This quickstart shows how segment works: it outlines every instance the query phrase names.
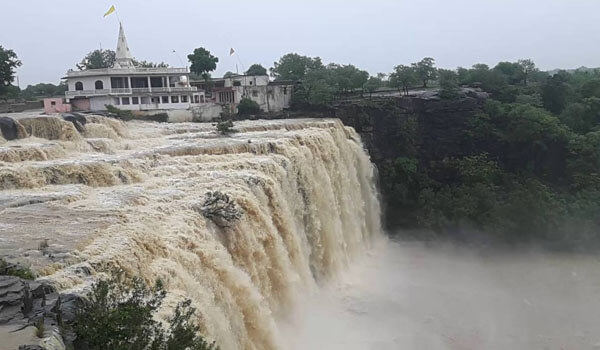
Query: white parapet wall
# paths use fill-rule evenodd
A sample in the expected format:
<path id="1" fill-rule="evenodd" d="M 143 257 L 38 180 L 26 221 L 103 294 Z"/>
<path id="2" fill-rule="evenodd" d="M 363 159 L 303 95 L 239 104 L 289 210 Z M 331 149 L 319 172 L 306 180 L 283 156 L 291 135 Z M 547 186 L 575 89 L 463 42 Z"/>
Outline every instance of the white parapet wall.
<path id="1" fill-rule="evenodd" d="M 195 122 L 209 122 L 219 118 L 223 109 L 220 104 L 210 103 L 206 103 L 199 105 L 186 109 L 160 109 L 140 111 L 134 112 L 138 115 L 153 115 L 161 113 L 166 113 L 168 116 L 168 123 Z"/>

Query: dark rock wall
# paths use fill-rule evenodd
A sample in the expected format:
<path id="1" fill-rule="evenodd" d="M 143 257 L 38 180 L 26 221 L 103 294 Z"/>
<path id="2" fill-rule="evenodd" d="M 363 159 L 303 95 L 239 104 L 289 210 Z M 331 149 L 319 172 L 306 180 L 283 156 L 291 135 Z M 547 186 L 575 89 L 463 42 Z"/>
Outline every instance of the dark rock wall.
<path id="1" fill-rule="evenodd" d="M 379 170 L 380 175 L 379 179 L 384 210 L 384 224 L 390 232 L 397 228 L 414 226 L 414 216 L 411 212 L 414 208 L 404 207 L 395 207 L 386 189 L 395 186 L 393 172 L 386 171 L 386 165 L 401 157 L 416 159 L 422 168 L 427 168 L 431 161 L 452 157 L 459 157 L 472 153 L 475 146 L 468 143 L 469 138 L 465 134 L 471 116 L 482 111 L 485 102 L 484 98 L 467 97 L 451 101 L 435 99 L 409 98 L 392 98 L 373 100 L 365 100 L 353 103 L 338 104 L 331 113 L 331 117 L 339 118 L 345 125 L 353 127 L 360 134 L 372 160 Z"/>
<path id="2" fill-rule="evenodd" d="M 380 165 L 386 161 L 403 156 L 417 158 L 421 161 L 463 155 L 469 146 L 464 143 L 463 138 L 465 127 L 469 116 L 480 112 L 485 100 L 467 97 L 456 101 L 432 100 L 413 98 L 399 98 L 362 101 L 358 103 L 347 103 L 337 105 L 330 116 L 338 118 L 347 126 L 352 126 L 361 136 L 375 164 Z"/>

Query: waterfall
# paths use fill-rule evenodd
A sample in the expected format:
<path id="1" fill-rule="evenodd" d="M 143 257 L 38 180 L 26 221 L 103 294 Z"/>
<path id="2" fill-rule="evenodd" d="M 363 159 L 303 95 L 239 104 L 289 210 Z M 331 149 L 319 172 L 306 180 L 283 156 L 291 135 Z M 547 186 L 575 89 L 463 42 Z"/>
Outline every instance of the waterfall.
<path id="1" fill-rule="evenodd" d="M 373 238 L 380 234 L 380 212 L 373 167 L 356 132 L 335 119 L 236 122 L 236 133 L 221 137 L 210 124 L 166 124 L 135 122 L 124 123 L 97 116 L 89 118 L 79 131 L 69 123 L 61 120 L 50 122 L 51 128 L 43 132 L 42 121 L 27 121 L 24 127 L 31 137 L 0 144 L 0 205 L 18 196 L 20 205 L 2 206 L 0 235 L 7 233 L 6 247 L 21 245 L 19 233 L 45 229 L 40 234 L 54 251 L 51 257 L 28 257 L 28 262 L 62 291 L 84 289 L 96 275 L 112 267 L 118 267 L 151 283 L 161 278 L 169 292 L 166 304 L 171 307 L 184 298 L 191 298 L 202 333 L 225 350 L 282 350 L 278 320 L 293 312 L 299 296 L 312 293 L 324 282 L 333 279 L 357 257 L 368 250 Z M 225 227 L 216 224 L 198 211 L 208 191 L 219 191 L 233 199 L 242 216 Z M 23 201 L 37 207 L 29 211 Z M 53 220 L 38 219 L 49 215 Z"/>

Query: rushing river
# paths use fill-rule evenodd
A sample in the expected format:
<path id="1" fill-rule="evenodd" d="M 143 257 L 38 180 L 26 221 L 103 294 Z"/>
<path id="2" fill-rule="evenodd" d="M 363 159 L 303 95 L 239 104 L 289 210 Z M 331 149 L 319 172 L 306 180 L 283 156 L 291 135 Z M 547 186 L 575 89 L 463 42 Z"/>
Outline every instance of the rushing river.
<path id="1" fill-rule="evenodd" d="M 180 299 L 189 298 L 197 309 L 197 320 L 205 337 L 216 340 L 222 350 L 236 350 L 539 349 L 600 349 L 600 265 L 596 257 L 525 252 L 492 252 L 388 241 L 382 235 L 374 168 L 357 134 L 337 120 L 250 121 L 236 123 L 237 132 L 225 137 L 217 134 L 213 124 L 166 124 L 118 121 L 98 116 L 88 116 L 80 123 L 54 118 L 20 118 L 13 131 L 20 139 L 0 142 L 0 255 L 25 263 L 60 291 L 80 293 L 110 268 L 118 267 L 149 282 L 162 278 L 169 293 L 163 318 Z M 209 218 L 201 211 L 207 193 L 215 190 L 227 194 L 243 215 L 225 226 Z M 21 335 L 31 337 L 32 331 L 26 328 Z M 16 337 L 12 330 L 3 336 Z"/>
<path id="2" fill-rule="evenodd" d="M 132 276 L 140 276 L 150 283 L 161 278 L 169 293 L 165 305 L 172 306 L 184 298 L 192 299 L 203 334 L 225 350 L 276 350 L 285 348 L 279 318 L 295 314 L 303 297 L 315 293 L 322 284 L 334 279 L 368 251 L 374 238 L 381 236 L 379 203 L 375 186 L 375 171 L 357 134 L 338 120 L 297 120 L 236 122 L 235 133 L 220 136 L 212 124 L 122 122 L 98 116 L 86 116 L 81 122 L 44 117 L 20 119 L 13 134 L 21 138 L 0 144 L 0 253 L 27 264 L 61 291 L 82 292 L 98 275 L 117 267 Z M 239 219 L 213 219 L 205 214 L 206 195 L 215 191 L 230 198 Z"/>
<path id="3" fill-rule="evenodd" d="M 600 257 L 567 254 L 532 252 L 502 252 L 444 245 L 386 241 L 382 240 L 364 257 L 351 266 L 339 279 L 305 301 L 305 305 L 286 330 L 286 337 L 291 343 L 291 349 L 367 350 L 418 349 L 434 350 L 445 349 L 453 350 L 482 349 L 503 350 L 600 349 Z"/>

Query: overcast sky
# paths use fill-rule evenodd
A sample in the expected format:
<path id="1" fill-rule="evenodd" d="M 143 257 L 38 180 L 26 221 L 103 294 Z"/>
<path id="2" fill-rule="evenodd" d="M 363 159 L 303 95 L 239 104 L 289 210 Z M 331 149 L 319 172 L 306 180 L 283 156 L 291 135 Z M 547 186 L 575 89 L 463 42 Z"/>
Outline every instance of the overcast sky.
<path id="1" fill-rule="evenodd" d="M 123 23 L 132 54 L 139 59 L 166 62 L 173 66 L 182 66 L 174 50 L 187 65 L 186 56 L 196 47 L 205 47 L 220 59 L 215 76 L 230 70 L 235 71 L 238 60 L 246 67 L 253 63 L 260 63 L 268 68 L 285 53 L 291 52 L 320 57 L 326 62 L 351 63 L 372 73 L 391 71 L 395 65 L 413 62 L 427 56 L 435 57 L 439 67 L 452 68 L 480 63 L 494 64 L 501 60 L 533 59 L 542 69 L 571 68 L 582 66 L 600 66 L 600 0 L 325 0 L 211 0 L 111 0 L 1 0 L 0 45 L 15 50 L 24 65 L 18 71 L 21 86 L 39 82 L 56 82 L 88 52 L 99 47 L 115 49 L 118 35 L 118 18 L 113 14 L 103 19 L 104 13 L 113 3 Z M 229 57 L 229 48 L 234 47 L 239 56 Z"/>

